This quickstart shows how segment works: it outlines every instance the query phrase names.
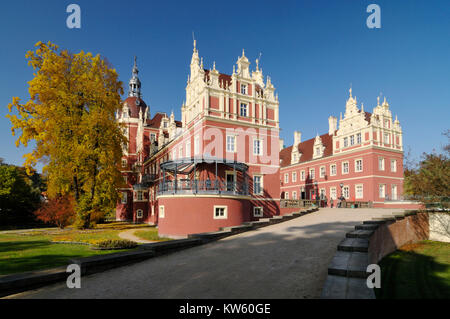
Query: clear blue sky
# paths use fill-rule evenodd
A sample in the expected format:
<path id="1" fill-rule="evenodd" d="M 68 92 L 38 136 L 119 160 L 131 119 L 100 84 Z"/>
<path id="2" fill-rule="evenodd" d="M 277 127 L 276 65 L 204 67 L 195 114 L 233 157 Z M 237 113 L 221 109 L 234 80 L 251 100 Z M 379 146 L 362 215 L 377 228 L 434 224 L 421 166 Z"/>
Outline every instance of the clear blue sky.
<path id="1" fill-rule="evenodd" d="M 234 63 L 245 47 L 246 56 L 253 62 L 262 51 L 261 65 L 265 75 L 270 75 L 279 95 L 281 135 L 287 145 L 293 144 L 293 130 L 302 130 L 303 140 L 328 131 L 328 115 L 338 115 L 344 111 L 350 83 L 359 103 L 363 101 L 366 111 L 371 111 L 380 92 L 388 98 L 393 114 L 397 114 L 404 132 L 404 144 L 411 147 L 415 156 L 440 148 L 447 140 L 440 134 L 450 127 L 450 1 L 393 1 L 310 0 L 306 1 L 148 1 L 52 0 L 32 1 L 17 0 L 0 2 L 0 112 L 1 156 L 6 162 L 20 165 L 24 162 L 22 155 L 28 150 L 15 147 L 7 115 L 7 106 L 13 96 L 28 99 L 27 83 L 32 77 L 32 69 L 26 65 L 25 54 L 38 41 L 51 41 L 73 52 L 87 51 L 107 57 L 116 69 L 125 85 L 130 78 L 134 54 L 138 56 L 144 99 L 151 107 L 151 112 L 174 110 L 176 118 L 180 119 L 180 106 L 185 97 L 185 88 L 192 51 L 192 30 L 196 37 L 200 54 L 204 59 L 205 67 L 210 68 L 215 60 L 218 71 L 230 74 Z M 72 3 L 79 4 L 82 10 L 82 30 L 71 30 L 66 27 L 66 7 Z M 368 29 L 366 8 L 371 2 L 381 6 L 381 29 Z"/>

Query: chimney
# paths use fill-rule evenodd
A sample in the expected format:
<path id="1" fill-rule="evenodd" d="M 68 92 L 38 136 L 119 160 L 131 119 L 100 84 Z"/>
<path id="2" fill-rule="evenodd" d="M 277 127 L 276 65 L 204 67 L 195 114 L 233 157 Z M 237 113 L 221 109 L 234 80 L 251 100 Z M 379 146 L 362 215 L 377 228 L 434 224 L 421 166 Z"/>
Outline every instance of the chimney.
<path id="1" fill-rule="evenodd" d="M 284 147 L 284 140 L 283 139 L 279 139 L 279 144 L 280 152 Z"/>
<path id="2" fill-rule="evenodd" d="M 337 129 L 337 118 L 333 116 L 330 116 L 328 120 L 329 120 L 329 135 L 334 135 L 334 133 Z"/>
<path id="3" fill-rule="evenodd" d="M 301 143 L 301 132 L 297 131 L 295 131 L 294 134 L 294 146 L 299 145 L 297 144 Z"/>

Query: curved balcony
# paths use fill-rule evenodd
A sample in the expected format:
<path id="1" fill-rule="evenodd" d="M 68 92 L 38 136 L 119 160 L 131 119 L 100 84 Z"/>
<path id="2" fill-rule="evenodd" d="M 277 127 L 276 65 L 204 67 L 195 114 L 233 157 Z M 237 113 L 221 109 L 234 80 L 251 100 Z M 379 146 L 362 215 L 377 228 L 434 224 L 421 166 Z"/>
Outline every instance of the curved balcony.
<path id="1" fill-rule="evenodd" d="M 159 184 L 159 188 L 158 195 L 172 195 L 176 194 L 180 195 L 187 194 L 207 194 L 230 195 L 242 195 L 246 196 L 249 195 L 249 188 L 248 183 L 238 182 L 225 182 L 218 180 L 194 180 L 183 179 L 176 181 L 167 181 Z"/>

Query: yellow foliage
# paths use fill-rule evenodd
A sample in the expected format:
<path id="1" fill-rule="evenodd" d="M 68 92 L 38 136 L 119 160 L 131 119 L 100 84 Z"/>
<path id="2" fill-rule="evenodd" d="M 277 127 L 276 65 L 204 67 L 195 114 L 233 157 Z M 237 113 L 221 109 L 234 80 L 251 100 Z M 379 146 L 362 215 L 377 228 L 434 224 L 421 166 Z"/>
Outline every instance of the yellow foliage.
<path id="1" fill-rule="evenodd" d="M 13 137 L 20 132 L 16 141 L 17 146 L 22 145 L 27 146 L 30 141 L 35 141 L 36 145 L 32 152 L 24 155 L 25 161 L 24 165 L 29 173 L 39 160 L 46 164 L 43 170 L 48 176 L 48 193 L 50 197 L 72 192 L 77 200 L 79 212 L 86 215 L 89 223 L 89 213 L 96 211 L 105 211 L 115 205 L 117 198 L 116 186 L 120 183 L 121 177 L 118 167 L 122 154 L 121 145 L 126 141 L 120 126 L 115 120 L 115 113 L 121 106 L 122 83 L 118 79 L 118 73 L 98 55 L 94 56 L 90 53 L 71 54 L 66 50 L 61 51 L 58 46 L 50 42 L 46 43 L 38 42 L 35 46 L 36 50 L 27 52 L 26 58 L 35 71 L 33 79 L 28 82 L 30 98 L 24 105 L 18 97 L 14 97 L 8 106 L 10 113 L 6 116 L 11 120 Z M 10 114 L 15 110 L 17 114 Z"/>

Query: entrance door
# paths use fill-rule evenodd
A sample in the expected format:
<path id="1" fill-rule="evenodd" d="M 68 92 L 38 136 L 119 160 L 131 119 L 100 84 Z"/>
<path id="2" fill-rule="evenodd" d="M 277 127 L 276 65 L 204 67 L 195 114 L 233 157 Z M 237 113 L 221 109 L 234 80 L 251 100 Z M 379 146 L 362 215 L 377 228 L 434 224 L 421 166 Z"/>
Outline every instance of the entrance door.
<path id="1" fill-rule="evenodd" d="M 226 187 L 227 191 L 232 192 L 236 191 L 235 190 L 235 177 L 234 173 L 226 173 Z"/>

